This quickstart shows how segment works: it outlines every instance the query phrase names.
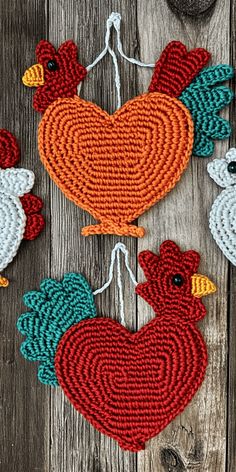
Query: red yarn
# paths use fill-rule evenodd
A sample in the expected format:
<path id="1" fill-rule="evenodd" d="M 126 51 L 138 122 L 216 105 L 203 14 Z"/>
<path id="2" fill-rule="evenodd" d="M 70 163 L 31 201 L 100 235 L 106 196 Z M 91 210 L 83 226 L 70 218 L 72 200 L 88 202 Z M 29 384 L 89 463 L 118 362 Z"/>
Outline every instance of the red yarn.
<path id="1" fill-rule="evenodd" d="M 43 113 L 47 109 L 50 104 L 58 98 L 72 97 L 77 95 L 77 85 L 83 80 L 87 73 L 86 68 L 78 62 L 77 55 L 77 47 L 72 40 L 67 41 L 62 44 L 57 51 L 55 49 L 51 43 L 45 40 L 41 40 L 36 49 L 37 60 L 43 67 L 45 84 L 42 86 L 38 86 L 34 96 L 33 105 L 36 110 Z M 47 68 L 47 63 L 52 60 L 55 61 L 57 65 L 57 69 L 52 71 Z"/>
<path id="2" fill-rule="evenodd" d="M 159 256 L 147 250 L 140 253 L 138 259 L 141 266 L 147 279 L 146 282 L 138 284 L 136 288 L 136 293 L 146 300 L 152 307 L 156 314 L 162 314 L 166 317 L 178 316 L 185 321 L 197 321 L 203 318 L 206 313 L 206 309 L 200 298 L 194 297 L 191 292 L 191 276 L 196 273 L 200 262 L 200 257 L 198 253 L 192 250 L 181 252 L 178 246 L 172 241 L 166 241 L 161 244 Z M 183 283 L 180 287 L 173 284 L 173 278 L 176 274 L 180 274 L 183 279 Z"/>
<path id="3" fill-rule="evenodd" d="M 194 297 L 191 292 L 191 278 L 198 268 L 200 257 L 198 253 L 191 250 L 182 253 L 173 241 L 165 241 L 160 247 L 160 257 L 149 251 L 142 252 L 139 256 L 139 262 L 148 281 L 138 285 L 136 290 L 154 309 L 158 316 L 134 334 L 114 320 L 107 318 L 98 318 L 82 321 L 68 330 L 60 341 L 55 358 L 55 366 L 57 378 L 66 395 L 77 410 L 101 432 L 117 440 L 121 447 L 134 452 L 144 449 L 146 441 L 156 435 L 163 429 L 180 413 L 190 401 L 203 381 L 207 364 L 207 350 L 200 332 L 194 323 L 205 315 L 205 308 L 198 298 Z"/>
<path id="4" fill-rule="evenodd" d="M 188 52 L 185 46 L 180 41 L 171 41 L 166 47 L 162 53 L 159 60 L 156 63 L 154 73 L 149 88 L 149 92 L 160 92 L 173 97 L 178 97 L 187 86 L 191 83 L 194 78 L 208 62 L 211 56 L 209 52 L 202 48 L 197 48 Z"/>
<path id="5" fill-rule="evenodd" d="M 18 144 L 16 139 L 8 130 L 4 129 L 0 129 L 0 168 L 3 169 L 13 167 L 19 162 L 20 158 L 20 152 Z"/>
<path id="6" fill-rule="evenodd" d="M 31 215 L 35 213 L 37 213 L 41 211 L 43 207 L 43 202 L 41 198 L 31 193 L 28 193 L 21 197 L 21 202 L 26 215 Z"/>
<path id="7" fill-rule="evenodd" d="M 193 323 L 182 320 L 179 312 L 180 317 L 172 316 L 155 318 L 136 333 L 131 333 L 116 321 L 108 318 L 100 318 L 82 321 L 67 331 L 60 341 L 55 358 L 55 367 L 58 380 L 65 393 L 76 409 L 101 432 L 117 440 L 121 447 L 134 452 L 144 449 L 146 441 L 159 433 L 180 413 L 190 401 L 203 381 L 207 363 L 207 350 L 201 334 Z"/>
<path id="8" fill-rule="evenodd" d="M 29 193 L 20 198 L 20 199 L 27 218 L 24 236 L 24 239 L 29 240 L 34 240 L 42 231 L 45 225 L 45 221 L 43 215 L 40 214 L 40 212 L 43 207 L 43 202 L 41 198 L 31 193 Z"/>

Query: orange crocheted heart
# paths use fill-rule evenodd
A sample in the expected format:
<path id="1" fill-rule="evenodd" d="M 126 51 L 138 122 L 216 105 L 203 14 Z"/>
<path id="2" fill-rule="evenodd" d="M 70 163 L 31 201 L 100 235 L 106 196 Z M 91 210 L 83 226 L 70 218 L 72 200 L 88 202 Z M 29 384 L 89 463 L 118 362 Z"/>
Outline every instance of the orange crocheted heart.
<path id="1" fill-rule="evenodd" d="M 144 236 L 144 228 L 129 224 L 173 188 L 187 165 L 193 147 L 193 123 L 189 110 L 177 99 L 157 92 L 141 95 L 129 101 L 111 116 L 94 104 L 78 97 L 58 99 L 47 108 L 39 127 L 39 150 L 41 159 L 50 175 L 67 197 L 94 216 L 101 224 L 83 228 L 82 235 L 110 233 L 121 235 Z"/>
<path id="2" fill-rule="evenodd" d="M 192 322 L 187 323 L 179 317 L 177 323 L 175 315 L 167 318 L 159 316 L 151 321 L 136 333 L 131 333 L 117 322 L 108 318 L 100 318 L 82 321 L 67 331 L 60 341 L 57 351 L 55 361 L 56 374 L 62 388 L 76 409 L 101 432 L 117 440 L 122 448 L 134 451 L 144 449 L 146 441 L 158 434 L 164 428 L 180 413 L 190 401 L 203 381 L 207 363 L 207 354 L 206 347 L 200 332 Z"/>

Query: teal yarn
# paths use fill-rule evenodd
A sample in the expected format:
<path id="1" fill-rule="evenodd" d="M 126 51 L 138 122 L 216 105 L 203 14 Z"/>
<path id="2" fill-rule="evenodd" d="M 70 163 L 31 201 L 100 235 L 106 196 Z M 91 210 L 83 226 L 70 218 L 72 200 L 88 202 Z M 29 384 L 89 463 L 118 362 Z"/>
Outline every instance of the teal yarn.
<path id="1" fill-rule="evenodd" d="M 50 278 L 46 279 L 41 282 L 39 291 L 31 291 L 26 293 L 23 298 L 25 304 L 31 311 L 25 313 L 20 316 L 17 323 L 17 327 L 21 334 L 26 336 L 27 339 L 23 342 L 20 349 L 23 356 L 30 361 L 39 361 L 38 374 L 38 378 L 42 383 L 57 386 L 58 383 L 54 367 L 54 359 L 57 347 L 60 340 L 64 333 L 73 325 L 84 319 L 96 317 L 96 309 L 93 294 L 91 288 L 85 278 L 81 274 L 71 273 L 66 274 L 61 282 L 55 280 Z"/>
<path id="2" fill-rule="evenodd" d="M 229 122 L 218 115 L 219 111 L 229 104 L 233 98 L 233 93 L 231 89 L 225 86 L 217 85 L 230 79 L 234 76 L 234 69 L 228 65 L 222 64 L 220 65 L 204 68 L 186 89 L 180 95 L 179 99 L 189 110 L 192 116 L 194 124 L 194 140 L 193 155 L 200 157 L 210 157 L 214 151 L 214 140 L 218 139 L 220 140 L 228 138 L 231 133 L 231 127 Z"/>

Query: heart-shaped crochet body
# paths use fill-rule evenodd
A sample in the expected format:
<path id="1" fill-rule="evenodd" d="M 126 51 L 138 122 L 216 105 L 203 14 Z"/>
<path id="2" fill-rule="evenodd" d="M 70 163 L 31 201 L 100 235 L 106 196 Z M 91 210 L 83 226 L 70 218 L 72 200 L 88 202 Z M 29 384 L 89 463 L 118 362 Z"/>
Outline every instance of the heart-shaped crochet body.
<path id="1" fill-rule="evenodd" d="M 93 215 L 101 224 L 83 228 L 82 235 L 110 233 L 143 237 L 145 229 L 129 224 L 173 188 L 187 165 L 191 154 L 193 143 L 193 123 L 189 110 L 177 99 L 157 92 L 145 94 L 131 100 L 111 116 L 94 104 L 76 97 L 55 100 L 47 109 L 39 126 L 39 150 L 41 159 L 52 178 L 69 199 Z"/>
<path id="2" fill-rule="evenodd" d="M 180 319 L 159 317 L 154 319 L 136 333 L 132 333 L 115 321 L 108 318 L 99 318 L 80 322 L 65 333 L 58 346 L 55 362 L 57 378 L 66 395 L 77 410 L 101 432 L 117 440 L 121 447 L 134 452 L 144 449 L 146 441 L 156 435 L 181 412 L 193 397 L 203 380 L 207 363 L 207 350 L 201 334 L 193 323 L 185 323 Z"/>

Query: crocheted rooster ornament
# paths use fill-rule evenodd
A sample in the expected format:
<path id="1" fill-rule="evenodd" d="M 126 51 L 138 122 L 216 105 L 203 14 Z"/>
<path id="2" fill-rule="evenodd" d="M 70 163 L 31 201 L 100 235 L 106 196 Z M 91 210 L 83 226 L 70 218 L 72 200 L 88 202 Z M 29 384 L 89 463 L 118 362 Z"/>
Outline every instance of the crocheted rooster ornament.
<path id="1" fill-rule="evenodd" d="M 0 234 L 0 273 L 8 266 L 16 254 L 22 239 L 32 240 L 36 238 L 44 228 L 44 219 L 40 212 L 43 206 L 43 203 L 40 197 L 34 195 L 30 192 L 34 184 L 34 173 L 29 170 L 13 167 L 20 161 L 20 151 L 15 137 L 7 129 L 0 129 L 0 225 L 1 229 Z M 5 277 L 0 276 L 0 286 L 7 286 L 9 282 Z"/>
<path id="2" fill-rule="evenodd" d="M 209 218 L 209 224 L 213 237 L 225 256 L 232 264 L 236 266 L 236 148 L 230 148 L 223 159 L 215 159 L 208 164 L 207 168 L 210 175 L 217 184 L 224 189 L 218 196 L 212 206 Z"/>
<path id="3" fill-rule="evenodd" d="M 121 447 L 134 452 L 144 449 L 146 441 L 156 435 L 164 428 L 180 413 L 190 401 L 203 381 L 207 363 L 207 350 L 201 334 L 195 323 L 207 314 L 200 297 L 215 291 L 215 286 L 207 277 L 197 274 L 200 257 L 196 251 L 181 252 L 177 245 L 171 241 L 166 241 L 161 245 L 159 256 L 149 251 L 142 252 L 139 256 L 139 262 L 148 281 L 137 285 L 136 291 L 153 307 L 156 317 L 134 334 L 113 319 L 97 317 L 92 291 L 84 277 L 78 274 L 66 274 L 61 283 L 49 278 L 43 281 L 38 292 L 29 292 L 24 297 L 25 304 L 31 311 L 21 315 L 17 325 L 20 332 L 27 337 L 21 347 L 23 356 L 32 361 L 40 361 L 38 376 L 43 383 L 61 386 L 74 407 L 99 431 L 117 440 Z"/>
<path id="4" fill-rule="evenodd" d="M 230 66 L 222 65 L 204 68 L 211 55 L 204 49 L 198 48 L 188 52 L 182 43 L 174 41 L 167 45 L 156 65 L 149 92 L 130 100 L 111 116 L 96 105 L 77 96 L 77 86 L 86 75 L 86 69 L 77 61 L 77 46 L 70 40 L 61 45 L 57 51 L 49 42 L 43 40 L 37 45 L 36 52 L 38 63 L 27 70 L 23 77 L 23 84 L 38 87 L 34 99 L 34 108 L 44 114 L 39 127 L 38 141 L 40 157 L 51 177 L 68 198 L 99 220 L 101 224 L 85 227 L 82 231 L 82 235 L 101 234 L 112 234 L 142 237 L 145 232 L 144 228 L 129 224 L 169 192 L 180 178 L 187 165 L 192 152 L 200 156 L 210 156 L 214 148 L 213 139 L 225 139 L 230 133 L 229 123 L 218 115 L 219 111 L 232 100 L 232 93 L 228 88 L 215 85 L 232 77 L 234 71 Z"/>

